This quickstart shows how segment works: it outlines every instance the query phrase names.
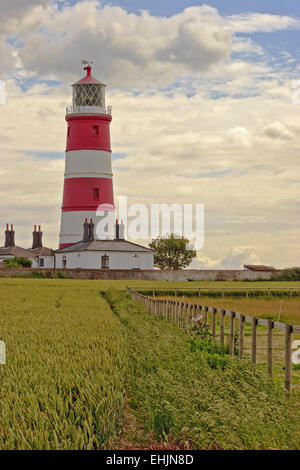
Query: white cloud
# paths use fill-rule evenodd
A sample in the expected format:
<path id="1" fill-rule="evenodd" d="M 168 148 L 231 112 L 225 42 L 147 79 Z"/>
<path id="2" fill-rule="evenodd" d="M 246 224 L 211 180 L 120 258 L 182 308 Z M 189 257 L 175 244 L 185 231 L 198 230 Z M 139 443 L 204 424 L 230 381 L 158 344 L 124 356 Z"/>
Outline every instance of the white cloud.
<path id="1" fill-rule="evenodd" d="M 29 15 L 23 18 L 19 28 L 25 39 L 24 47 L 20 49 L 19 54 L 24 67 L 44 77 L 55 74 L 69 79 L 78 69 L 79 58 L 88 56 L 95 59 L 96 67 L 103 80 L 109 81 L 111 85 L 125 86 L 129 85 L 142 86 L 153 81 L 166 84 L 178 77 L 185 75 L 190 71 L 197 72 L 207 70 L 215 64 L 229 58 L 231 45 L 231 32 L 224 26 L 224 21 L 215 9 L 205 6 L 189 8 L 179 14 L 169 18 L 154 17 L 145 12 L 140 15 L 130 14 L 119 7 L 101 7 L 98 2 L 92 0 L 78 3 L 72 7 L 66 7 L 59 12 L 54 6 L 45 9 L 40 7 L 32 10 Z M 40 27 L 43 23 L 42 32 Z"/>
<path id="2" fill-rule="evenodd" d="M 231 28 L 235 32 L 251 33 L 258 32 L 270 32 L 278 30 L 291 29 L 300 29 L 300 20 L 288 16 L 284 16 L 269 14 L 264 14 L 252 12 L 248 13 L 243 13 L 227 17 Z"/>
<path id="3" fill-rule="evenodd" d="M 293 132 L 289 130 L 285 124 L 279 121 L 275 121 L 271 123 L 264 127 L 263 132 L 266 136 L 272 139 L 274 139 L 289 140 L 294 138 L 294 136 Z"/>
<path id="4" fill-rule="evenodd" d="M 256 253 L 254 247 L 242 247 L 238 246 L 226 251 L 224 255 L 219 258 L 212 258 L 201 253 L 194 259 L 192 263 L 191 268 L 198 269 L 223 269 L 227 270 L 234 269 L 243 269 L 244 264 L 261 264 L 260 257 Z"/>
<path id="5" fill-rule="evenodd" d="M 247 148 L 251 147 L 250 137 L 249 132 L 246 128 L 242 127 L 236 127 L 228 130 L 227 135 L 226 133 L 226 138 L 232 146 L 237 147 L 242 147 Z"/>

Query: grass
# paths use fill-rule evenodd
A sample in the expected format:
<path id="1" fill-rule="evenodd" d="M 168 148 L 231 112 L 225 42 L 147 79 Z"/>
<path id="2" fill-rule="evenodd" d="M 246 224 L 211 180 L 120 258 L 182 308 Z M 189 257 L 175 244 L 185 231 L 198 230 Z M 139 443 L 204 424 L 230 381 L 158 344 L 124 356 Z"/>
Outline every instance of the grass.
<path id="1" fill-rule="evenodd" d="M 7 345 L 7 365 L 0 365 L 0 449 L 88 449 L 111 448 L 150 448 L 155 443 L 170 448 L 223 449 L 292 449 L 299 448 L 299 411 L 292 396 L 288 401 L 282 391 L 270 379 L 267 374 L 247 361 L 230 358 L 223 361 L 223 352 L 213 344 L 205 345 L 165 320 L 151 317 L 122 291 L 127 283 L 123 281 L 82 281 L 59 279 L 0 279 L 0 337 Z M 116 286 L 117 290 L 111 291 L 110 286 Z"/>
<path id="2" fill-rule="evenodd" d="M 269 297 L 247 298 L 243 297 L 239 298 L 233 297 L 216 298 L 206 297 L 201 295 L 201 297 L 176 297 L 172 296 L 163 298 L 171 300 L 176 300 L 192 304 L 193 303 L 235 311 L 239 313 L 258 318 L 272 319 L 278 322 L 278 315 L 281 307 L 280 322 L 287 322 L 296 325 L 300 325 L 300 301 L 299 297 L 290 299 L 281 299 L 274 297 Z M 274 329 L 273 334 L 273 374 L 274 380 L 280 384 L 284 384 L 284 348 L 285 342 L 283 330 Z M 257 364 L 264 369 L 266 368 L 266 327 L 262 326 L 258 326 L 257 341 Z M 292 383 L 293 389 L 297 395 L 297 399 L 300 405 L 300 368 L 293 367 L 292 376 Z M 245 351 L 250 357 L 251 351 L 251 323 L 245 323 L 244 331 L 245 337 Z M 225 316 L 225 329 L 229 332 L 229 317 Z M 219 316 L 217 316 L 217 340 L 219 337 Z M 300 340 L 300 335 L 293 334 L 293 340 Z M 212 322 L 209 313 L 209 323 L 211 326 Z M 238 322 L 236 322 L 236 331 L 238 331 Z"/>
<path id="3" fill-rule="evenodd" d="M 125 328 L 127 337 L 130 369 L 127 388 L 130 406 L 139 423 L 143 423 L 145 432 L 152 434 L 155 438 L 178 444 L 182 447 L 201 449 L 234 449 L 297 448 L 299 444 L 299 428 L 297 428 L 297 410 L 293 400 L 286 400 L 283 393 L 273 384 L 267 374 L 255 367 L 248 361 L 240 361 L 236 358 L 227 358 L 226 367 L 215 367 L 202 352 L 203 347 L 191 347 L 191 336 L 166 320 L 150 317 L 141 306 L 135 303 L 122 292 L 112 291 L 106 293 L 106 298 Z M 222 351 L 216 352 L 222 356 Z"/>
<path id="4" fill-rule="evenodd" d="M 33 281 L 21 286 L 0 284 L 0 337 L 7 345 L 7 365 L 0 365 L 0 449 L 97 449 L 115 434 L 122 409 L 125 391 L 125 365 L 123 361 L 124 339 L 119 330 L 119 322 L 103 299 L 95 291 L 87 289 L 78 289 L 62 286 L 54 288 L 50 283 L 44 283 L 42 288 Z"/>

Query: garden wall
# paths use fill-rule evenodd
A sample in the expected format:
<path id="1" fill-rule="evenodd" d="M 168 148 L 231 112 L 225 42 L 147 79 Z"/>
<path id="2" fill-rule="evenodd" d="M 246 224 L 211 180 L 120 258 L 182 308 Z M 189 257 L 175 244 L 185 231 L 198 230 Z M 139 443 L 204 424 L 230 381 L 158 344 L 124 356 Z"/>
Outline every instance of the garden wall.
<path id="1" fill-rule="evenodd" d="M 77 279 L 97 279 L 120 280 L 145 280 L 168 281 L 203 281 L 226 280 L 230 281 L 235 280 L 255 280 L 260 279 L 267 280 L 271 278 L 273 274 L 280 274 L 284 271 L 278 270 L 274 272 L 268 271 L 231 270 L 182 270 L 176 271 L 144 270 L 114 270 L 70 269 L 51 269 L 13 268 L 7 269 L 3 267 L 0 271 L 0 277 L 25 277 L 38 276 L 38 273 L 43 273 L 45 277 L 52 277 L 62 275 L 68 278 Z"/>

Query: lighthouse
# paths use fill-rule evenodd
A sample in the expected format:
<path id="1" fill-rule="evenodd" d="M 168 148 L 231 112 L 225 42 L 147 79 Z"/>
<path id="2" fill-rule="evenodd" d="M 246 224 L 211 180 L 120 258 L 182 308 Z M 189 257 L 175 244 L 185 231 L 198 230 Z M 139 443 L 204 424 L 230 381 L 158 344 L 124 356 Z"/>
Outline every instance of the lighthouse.
<path id="1" fill-rule="evenodd" d="M 92 221 L 96 228 L 99 221 L 109 212 L 114 212 L 114 204 L 110 139 L 111 107 L 105 107 L 105 85 L 93 77 L 91 65 L 89 64 L 83 68 L 87 74 L 80 80 L 73 84 L 73 96 L 72 105 L 66 109 L 67 135 L 63 197 L 61 212 L 61 220 L 59 248 L 63 248 L 82 240 L 82 229 L 85 219 Z M 102 239 L 101 235 L 96 229 L 95 238 Z M 103 236 L 109 237 L 109 233 Z"/>

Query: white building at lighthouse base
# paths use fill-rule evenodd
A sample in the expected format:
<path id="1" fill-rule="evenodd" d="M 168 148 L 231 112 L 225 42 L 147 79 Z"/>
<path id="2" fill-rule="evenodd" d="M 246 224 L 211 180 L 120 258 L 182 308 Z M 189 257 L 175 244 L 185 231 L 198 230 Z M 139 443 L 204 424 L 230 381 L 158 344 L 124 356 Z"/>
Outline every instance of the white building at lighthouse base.
<path id="1" fill-rule="evenodd" d="M 76 269 L 80 268 L 83 269 L 153 269 L 154 261 L 153 251 L 148 248 L 123 240 L 96 240 L 89 242 L 79 242 L 70 246 L 61 249 L 55 252 L 56 266 L 57 269 L 69 268 Z"/>

